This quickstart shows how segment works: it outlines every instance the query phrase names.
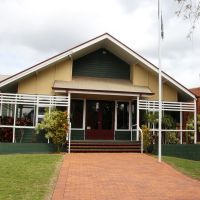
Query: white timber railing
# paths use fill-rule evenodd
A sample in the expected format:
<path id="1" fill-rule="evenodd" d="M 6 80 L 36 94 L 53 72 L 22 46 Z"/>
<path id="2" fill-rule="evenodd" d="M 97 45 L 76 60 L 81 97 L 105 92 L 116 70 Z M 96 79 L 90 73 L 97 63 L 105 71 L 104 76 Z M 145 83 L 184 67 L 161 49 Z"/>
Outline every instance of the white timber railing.
<path id="1" fill-rule="evenodd" d="M 190 112 L 194 112 L 195 110 L 195 103 L 181 102 L 171 102 L 163 101 L 162 104 L 162 111 L 179 111 Z M 139 108 L 140 110 L 157 111 L 159 110 L 159 102 L 157 101 L 151 101 L 143 100 L 139 100 Z"/>
<path id="2" fill-rule="evenodd" d="M 162 132 L 180 132 L 180 142 L 182 145 L 182 136 L 183 132 L 194 132 L 194 143 L 198 142 L 197 141 L 197 132 L 196 127 L 195 125 L 193 130 L 187 130 L 183 129 L 183 112 L 188 112 L 193 113 L 194 120 L 194 124 L 196 124 L 196 100 L 193 101 L 195 102 L 176 102 L 162 101 L 162 109 L 163 113 L 165 111 L 179 112 L 180 116 L 180 128 L 178 131 L 177 129 L 173 130 L 162 129 Z M 139 100 L 138 101 L 138 114 L 139 112 L 139 110 L 144 110 L 150 112 L 158 112 L 159 110 L 159 102 L 157 101 Z M 152 129 L 149 131 L 153 131 L 154 132 L 159 130 L 157 129 Z M 137 113 L 137 117 L 139 120 L 139 113 L 138 115 Z M 137 132 L 137 138 L 138 140 L 138 136 L 139 132 Z"/>
<path id="3" fill-rule="evenodd" d="M 32 105 L 49 106 L 68 106 L 68 96 L 56 96 L 38 95 L 34 95 L 20 94 L 4 93 L 0 93 L 0 103 L 11 104 L 17 104 Z"/>
<path id="4" fill-rule="evenodd" d="M 49 108 L 50 112 L 51 108 L 58 107 L 65 107 L 67 111 L 67 109 L 69 105 L 69 100 L 68 96 L 58 96 L 38 95 L 20 94 L 4 93 L 0 93 L 0 128 L 12 128 L 13 132 L 13 138 L 12 140 L 14 144 L 15 140 L 15 129 L 18 128 L 35 129 L 36 126 L 40 118 L 40 121 L 44 116 L 44 112 L 43 114 L 39 114 L 39 110 L 42 108 Z M 22 112 L 22 108 L 23 108 L 27 111 L 28 108 L 32 108 L 33 114 L 32 118 L 33 118 L 32 124 L 26 125 L 17 124 L 16 122 L 18 118 L 18 113 Z M 10 124 L 6 123 L 3 121 L 4 117 L 8 117 L 12 119 L 12 123 Z"/>

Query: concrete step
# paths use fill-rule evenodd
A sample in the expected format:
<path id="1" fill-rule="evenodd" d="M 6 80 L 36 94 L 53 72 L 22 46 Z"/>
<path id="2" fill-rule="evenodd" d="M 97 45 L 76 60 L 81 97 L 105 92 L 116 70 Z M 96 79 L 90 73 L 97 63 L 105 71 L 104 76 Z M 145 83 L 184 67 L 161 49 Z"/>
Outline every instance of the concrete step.
<path id="1" fill-rule="evenodd" d="M 71 152 L 74 153 L 82 153 L 80 152 L 85 153 L 93 153 L 100 152 L 98 153 L 102 152 L 102 153 L 106 152 L 104 153 L 109 152 L 114 152 L 112 153 L 116 152 L 123 153 L 124 151 L 124 153 L 128 152 L 133 153 L 139 153 L 142 151 L 139 149 L 113 149 L 115 148 L 111 149 L 104 148 L 102 149 L 87 149 L 81 148 L 83 149 L 71 149 Z"/>
<path id="2" fill-rule="evenodd" d="M 141 145 L 140 141 L 118 141 L 102 140 L 96 141 L 98 140 L 87 140 L 83 141 L 71 141 L 71 152 L 137 152 L 137 153 L 141 152 Z"/>

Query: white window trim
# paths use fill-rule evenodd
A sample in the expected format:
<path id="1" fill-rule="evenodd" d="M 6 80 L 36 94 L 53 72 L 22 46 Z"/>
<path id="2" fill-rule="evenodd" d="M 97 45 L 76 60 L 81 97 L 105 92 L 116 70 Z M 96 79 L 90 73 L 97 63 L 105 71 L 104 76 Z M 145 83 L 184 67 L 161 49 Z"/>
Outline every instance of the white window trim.
<path id="1" fill-rule="evenodd" d="M 131 131 L 131 125 L 132 127 L 131 123 L 132 125 L 131 120 L 131 101 L 129 100 L 116 100 L 115 103 L 115 131 L 120 131 L 118 132 L 122 131 L 120 132 L 127 131 Z M 117 129 L 117 103 L 120 102 L 128 102 L 129 104 L 129 122 L 128 120 L 129 128 L 127 129 Z"/>
<path id="2" fill-rule="evenodd" d="M 79 100 L 83 101 L 83 114 L 82 118 L 83 120 L 82 127 L 80 128 L 72 128 L 71 126 L 71 130 L 85 130 L 85 99 L 83 98 L 71 98 L 71 101 L 75 100 Z M 70 109 L 71 111 L 71 108 Z"/>

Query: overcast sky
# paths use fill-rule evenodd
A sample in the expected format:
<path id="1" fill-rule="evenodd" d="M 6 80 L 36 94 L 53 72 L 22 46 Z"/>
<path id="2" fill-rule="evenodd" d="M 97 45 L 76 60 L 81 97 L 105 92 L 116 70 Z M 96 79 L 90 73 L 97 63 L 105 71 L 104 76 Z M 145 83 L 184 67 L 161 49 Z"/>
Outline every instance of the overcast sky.
<path id="1" fill-rule="evenodd" d="M 13 74 L 18 72 L 63 51 L 73 47 L 92 38 L 107 32 L 109 33 L 128 46 L 156 65 L 158 64 L 157 51 L 158 47 L 157 8 L 157 0 L 83 0 L 0 0 L 0 74 Z M 198 27 L 191 40 L 187 40 L 186 36 L 189 30 L 189 24 L 181 18 L 177 18 L 174 13 L 177 9 L 177 4 L 172 0 L 163 0 L 162 8 L 163 12 L 164 27 L 165 37 L 162 43 L 162 69 L 168 74 L 187 87 L 200 87 L 200 31 Z"/>

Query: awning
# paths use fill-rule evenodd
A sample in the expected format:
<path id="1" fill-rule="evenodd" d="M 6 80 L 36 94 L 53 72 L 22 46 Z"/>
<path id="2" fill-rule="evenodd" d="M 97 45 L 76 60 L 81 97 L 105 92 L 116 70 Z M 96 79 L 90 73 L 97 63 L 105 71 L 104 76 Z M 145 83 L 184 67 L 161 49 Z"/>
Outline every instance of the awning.
<path id="1" fill-rule="evenodd" d="M 133 86 L 132 82 L 129 80 L 116 79 L 106 78 L 83 77 L 82 77 L 73 77 L 72 81 L 60 81 L 56 80 L 52 88 L 55 90 L 77 90 L 90 91 L 109 92 L 114 92 L 127 93 L 142 94 L 149 95 L 153 95 L 152 91 L 147 87 L 145 87 Z"/>

